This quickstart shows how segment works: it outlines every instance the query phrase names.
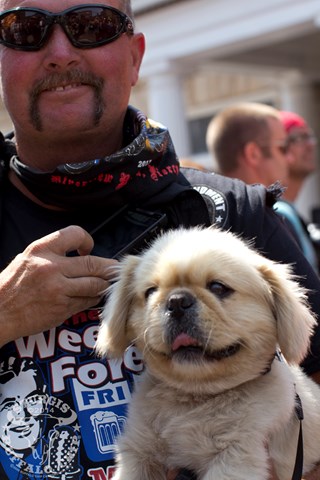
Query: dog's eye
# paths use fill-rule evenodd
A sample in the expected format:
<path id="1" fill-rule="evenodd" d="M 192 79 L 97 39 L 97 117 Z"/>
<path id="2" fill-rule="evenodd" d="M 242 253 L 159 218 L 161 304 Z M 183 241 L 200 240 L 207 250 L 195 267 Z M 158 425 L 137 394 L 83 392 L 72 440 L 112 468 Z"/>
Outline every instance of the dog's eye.
<path id="1" fill-rule="evenodd" d="M 151 295 L 157 290 L 157 287 L 154 286 L 149 288 L 145 291 L 145 299 L 148 299 L 150 296 Z"/>
<path id="2" fill-rule="evenodd" d="M 230 295 L 233 291 L 234 290 L 220 282 L 216 281 L 211 281 L 213 282 L 209 282 L 207 288 L 215 295 L 220 298 L 224 298 Z"/>

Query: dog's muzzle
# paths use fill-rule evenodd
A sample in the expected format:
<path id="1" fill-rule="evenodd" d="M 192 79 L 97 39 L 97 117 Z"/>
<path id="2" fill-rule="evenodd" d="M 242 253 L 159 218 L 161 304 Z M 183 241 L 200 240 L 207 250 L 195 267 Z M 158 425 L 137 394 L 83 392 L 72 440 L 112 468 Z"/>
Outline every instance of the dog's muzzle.
<path id="1" fill-rule="evenodd" d="M 171 347 L 172 355 L 181 360 L 195 361 L 195 356 L 203 355 L 204 336 L 199 326 L 198 317 L 198 303 L 196 297 L 186 290 L 174 290 L 168 297 L 165 305 L 166 327 L 166 341 Z"/>
<path id="2" fill-rule="evenodd" d="M 197 298 L 186 290 L 176 290 L 169 295 L 165 305 L 166 327 L 166 341 L 171 347 L 171 351 L 172 357 L 179 361 L 190 361 L 192 362 L 200 360 L 221 360 L 232 356 L 238 352 L 240 348 L 240 344 L 236 342 L 221 349 L 215 350 L 208 349 L 208 340 L 201 329 L 198 319 L 199 311 Z"/>

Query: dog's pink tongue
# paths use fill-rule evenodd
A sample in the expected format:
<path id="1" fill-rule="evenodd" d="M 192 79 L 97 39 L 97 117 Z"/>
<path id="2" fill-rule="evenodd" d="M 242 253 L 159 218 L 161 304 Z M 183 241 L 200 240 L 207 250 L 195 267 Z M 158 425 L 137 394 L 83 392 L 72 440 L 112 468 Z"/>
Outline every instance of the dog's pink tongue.
<path id="1" fill-rule="evenodd" d="M 172 345 L 172 351 L 176 351 L 177 350 L 181 347 L 195 346 L 199 345 L 198 341 L 195 339 L 184 333 L 182 333 L 177 336 Z"/>

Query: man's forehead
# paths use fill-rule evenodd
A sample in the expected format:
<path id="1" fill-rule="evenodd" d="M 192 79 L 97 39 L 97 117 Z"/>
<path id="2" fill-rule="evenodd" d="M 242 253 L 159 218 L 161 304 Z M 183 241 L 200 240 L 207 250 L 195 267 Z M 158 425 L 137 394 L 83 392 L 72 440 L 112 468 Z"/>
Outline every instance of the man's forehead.
<path id="1" fill-rule="evenodd" d="M 93 1 L 89 2 L 85 0 L 55 0 L 52 4 L 56 6 L 55 11 L 57 8 L 57 6 L 61 5 L 61 10 L 63 10 L 73 6 L 86 4 L 91 3 L 97 3 L 112 6 L 121 10 L 124 10 L 126 1 L 122 0 L 103 0 Z M 50 10 L 48 2 L 44 0 L 0 0 L 0 11 L 11 9 L 19 6 L 30 7 L 36 7 Z"/>
<path id="2" fill-rule="evenodd" d="M 15 8 L 21 4 L 22 3 L 17 0 L 0 0 L 0 7 L 1 11 L 3 10 L 7 10 L 13 8 Z"/>
<path id="3" fill-rule="evenodd" d="M 311 129 L 306 125 L 304 126 L 299 126 L 293 127 L 290 131 L 290 135 L 305 133 L 311 133 Z"/>

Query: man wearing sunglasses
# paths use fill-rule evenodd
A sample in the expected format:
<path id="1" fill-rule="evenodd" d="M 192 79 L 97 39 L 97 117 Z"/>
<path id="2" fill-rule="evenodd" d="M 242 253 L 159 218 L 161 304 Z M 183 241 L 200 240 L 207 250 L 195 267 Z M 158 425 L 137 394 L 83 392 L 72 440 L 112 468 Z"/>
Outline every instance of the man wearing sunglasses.
<path id="1" fill-rule="evenodd" d="M 306 178 L 316 170 L 316 155 L 317 139 L 311 130 L 304 118 L 294 112 L 286 111 L 280 111 L 280 118 L 288 136 L 288 151 L 290 155 L 290 161 L 288 167 L 288 178 L 286 184 L 286 189 L 282 199 L 275 204 L 275 207 L 279 213 L 285 217 L 295 231 L 299 244 L 305 255 L 316 271 L 319 272 L 319 262 L 316 245 L 313 242 L 306 223 L 299 213 L 294 204 L 297 199 Z"/>
<path id="2" fill-rule="evenodd" d="M 262 186 L 250 187 L 241 182 L 188 169 L 181 172 L 168 130 L 128 104 L 131 89 L 137 82 L 145 46 L 143 34 L 134 32 L 130 1 L 118 0 L 89 4 L 79 0 L 0 0 L 0 71 L 2 98 L 14 125 L 14 139 L 1 139 L 0 238 L 0 364 L 6 365 L 6 358 L 32 359 L 43 374 L 48 397 L 46 430 L 41 437 L 42 452 L 34 451 L 31 444 L 29 451 L 17 454 L 9 439 L 3 438 L 0 465 L 0 479 L 54 478 L 106 480 L 112 478 L 115 440 L 125 423 L 125 414 L 134 384 L 143 367 L 140 353 L 133 346 L 128 349 L 121 365 L 111 359 L 99 360 L 93 352 L 99 320 L 99 303 L 113 275 L 113 267 L 124 252 L 137 252 L 162 228 L 216 223 L 254 240 L 257 246 L 276 261 L 295 262 L 297 272 L 310 290 L 309 299 L 315 313 L 320 312 L 319 281 L 270 207 L 275 200 L 275 194 Z M 320 371 L 319 332 L 315 334 L 311 353 L 303 365 L 311 376 Z M 15 435 L 25 435 L 22 425 L 16 424 Z M 192 478 L 190 473 L 181 470 L 179 478 Z M 174 479 L 175 472 L 167 472 Z"/>
<path id="3" fill-rule="evenodd" d="M 290 201 L 296 201 L 303 184 L 307 177 L 315 171 L 317 164 L 316 160 L 317 148 L 317 138 L 304 118 L 294 112 L 286 111 L 280 111 L 280 118 L 283 125 L 288 136 L 288 150 L 292 158 L 289 164 L 289 172 L 287 186 L 284 197 Z"/>

